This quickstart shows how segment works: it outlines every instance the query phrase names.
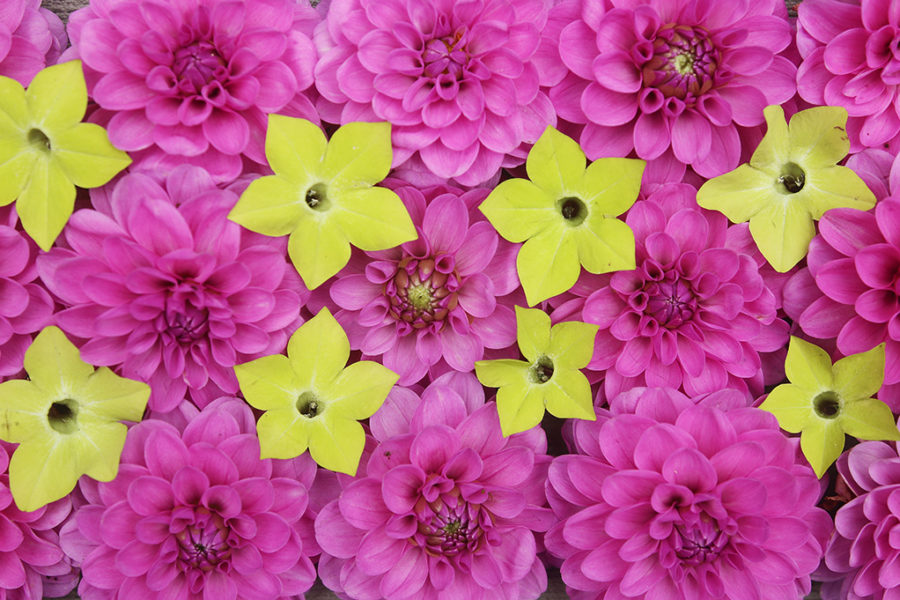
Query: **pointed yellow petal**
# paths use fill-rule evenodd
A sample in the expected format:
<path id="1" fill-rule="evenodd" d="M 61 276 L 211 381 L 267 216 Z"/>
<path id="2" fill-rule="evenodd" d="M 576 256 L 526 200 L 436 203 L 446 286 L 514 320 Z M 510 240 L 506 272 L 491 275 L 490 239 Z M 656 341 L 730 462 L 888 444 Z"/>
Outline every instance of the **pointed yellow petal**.
<path id="1" fill-rule="evenodd" d="M 567 369 L 580 369 L 586 367 L 592 358 L 595 337 L 599 327 L 595 325 L 576 321 L 558 323 L 550 329 L 549 354 L 556 368 Z"/>
<path id="2" fill-rule="evenodd" d="M 142 419 L 151 391 L 148 384 L 118 376 L 106 367 L 100 367 L 87 377 L 86 381 L 77 390 L 75 399 L 80 405 L 79 420 L 84 416 L 103 421 L 126 421 L 137 422 Z"/>
<path id="3" fill-rule="evenodd" d="M 634 269 L 636 264 L 635 241 L 633 232 L 627 224 L 615 218 L 602 217 L 592 213 L 583 225 L 573 228 L 579 260 L 586 270 L 595 274 Z"/>
<path id="4" fill-rule="evenodd" d="M 360 361 L 350 365 L 340 373 L 333 383 L 322 390 L 322 395 L 328 399 L 327 409 L 334 411 L 342 417 L 357 420 L 369 418 L 381 407 L 390 391 L 399 378 L 396 373 L 373 361 Z"/>
<path id="5" fill-rule="evenodd" d="M 502 433 L 504 437 L 528 430 L 540 424 L 544 414 L 544 390 L 539 386 L 532 386 L 527 384 L 523 382 L 504 386 L 497 391 L 496 402 Z"/>
<path id="6" fill-rule="evenodd" d="M 18 198 L 27 185 L 30 179 L 38 158 L 34 153 L 22 151 L 14 147 L 12 139 L 6 138 L 0 138 L 0 206 L 6 206 Z"/>
<path id="7" fill-rule="evenodd" d="M 252 231 L 271 236 L 287 235 L 296 229 L 299 223 L 304 217 L 308 218 L 304 201 L 301 197 L 299 188 L 281 176 L 263 176 L 251 182 L 229 214 L 229 219 Z"/>
<path id="8" fill-rule="evenodd" d="M 885 345 L 882 343 L 866 352 L 851 355 L 837 361 L 833 366 L 834 382 L 834 389 L 844 400 L 852 400 L 868 398 L 875 395 L 881 387 L 884 379 L 885 361 Z"/>
<path id="9" fill-rule="evenodd" d="M 349 261 L 351 250 L 349 241 L 337 224 L 327 219 L 304 218 L 299 221 L 295 230 L 291 233 L 288 246 L 289 254 L 294 265 L 309 290 L 314 289 L 341 270 Z"/>
<path id="10" fill-rule="evenodd" d="M 547 389 L 545 396 L 546 410 L 555 416 L 561 418 L 574 418 L 588 420 L 596 420 L 590 385 L 586 377 L 579 370 L 557 369 L 551 378 L 545 385 Z"/>
<path id="11" fill-rule="evenodd" d="M 381 181 L 389 174 L 392 158 L 391 135 L 391 124 L 386 122 L 371 123 L 353 122 L 342 126 L 334 134 L 328 144 L 322 165 L 322 173 L 331 183 L 344 189 L 366 185 L 370 186 Z"/>
<path id="12" fill-rule="evenodd" d="M 20 130 L 28 127 L 29 121 L 27 105 L 25 99 L 25 89 L 18 81 L 4 76 L 0 76 L 0 131 L 7 135 L 13 130 Z"/>
<path id="13" fill-rule="evenodd" d="M 16 504 L 21 511 L 32 511 L 63 497 L 72 491 L 82 473 L 78 471 L 74 453 L 69 452 L 65 444 L 59 444 L 56 437 L 37 437 L 19 446 L 13 454 L 9 467 L 10 489 Z"/>
<path id="14" fill-rule="evenodd" d="M 504 239 L 516 243 L 525 241 L 552 225 L 558 224 L 561 219 L 555 208 L 557 198 L 553 197 L 528 180 L 522 179 L 511 179 L 501 183 L 493 189 L 479 207 L 481 211 Z"/>
<path id="15" fill-rule="evenodd" d="M 475 362 L 475 368 L 476 376 L 483 385 L 490 387 L 498 388 L 504 386 L 526 381 L 528 376 L 529 363 L 520 360 L 508 359 L 498 359 L 494 360 L 484 360 Z"/>
<path id="16" fill-rule="evenodd" d="M 118 472 L 119 464 L 127 433 L 127 427 L 120 423 L 103 423 L 92 427 L 90 431 L 72 438 L 73 446 L 69 451 L 74 452 L 78 462 L 76 470 L 85 474 L 98 481 L 109 481 L 114 480 Z"/>
<path id="17" fill-rule="evenodd" d="M 792 433 L 799 433 L 812 418 L 816 418 L 813 409 L 812 398 L 809 392 L 791 384 L 783 384 L 776 387 L 766 398 L 759 408 L 773 414 L 777 419 L 781 428 Z"/>
<path id="18" fill-rule="evenodd" d="M 517 270 L 529 307 L 569 290 L 576 282 L 581 272 L 576 241 L 570 231 L 563 231 L 564 225 L 548 230 L 525 242 L 517 257 Z"/>
<path id="19" fill-rule="evenodd" d="M 835 385 L 832 373 L 832 365 L 829 355 L 821 348 L 798 337 L 791 336 L 785 363 L 785 371 L 789 380 L 798 387 L 813 393 L 823 390 L 833 389 Z"/>
<path id="20" fill-rule="evenodd" d="M 791 151 L 791 140 L 783 109 L 776 105 L 769 105 L 764 110 L 764 115 L 767 125 L 767 132 L 752 156 L 749 164 L 755 168 L 764 170 L 777 175 L 782 165 L 790 161 Z"/>
<path id="21" fill-rule="evenodd" d="M 273 171 L 284 178 L 295 183 L 299 187 L 305 189 L 321 179 L 321 166 L 327 146 L 326 137 L 319 127 L 307 120 L 275 114 L 271 114 L 268 118 L 265 145 L 266 157 Z"/>
<path id="22" fill-rule="evenodd" d="M 365 443 L 365 434 L 363 428 L 357 421 L 343 418 L 336 416 L 332 417 L 330 411 L 326 411 L 321 417 L 317 418 L 310 429 L 309 438 L 309 448 L 312 458 L 321 466 L 329 470 L 355 476 Z"/>
<path id="23" fill-rule="evenodd" d="M 255 408 L 261 410 L 272 410 L 285 407 L 294 408 L 300 393 L 304 391 L 303 387 L 297 378 L 290 360 L 282 355 L 271 355 L 237 365 L 234 368 L 242 394 L 248 403 Z"/>
<path id="24" fill-rule="evenodd" d="M 588 166 L 584 175 L 583 184 L 584 201 L 589 204 L 592 216 L 597 212 L 610 216 L 620 215 L 631 207 L 637 199 L 646 162 L 642 160 L 621 158 L 600 158 Z"/>
<path id="25" fill-rule="evenodd" d="M 778 193 L 775 189 L 776 177 L 744 163 L 733 171 L 706 181 L 700 188 L 697 194 L 697 202 L 701 207 L 721 212 L 733 223 L 745 222 L 777 200 Z"/>
<path id="26" fill-rule="evenodd" d="M 790 118 L 789 131 L 791 150 L 791 158 L 805 169 L 833 166 L 840 161 L 849 153 L 850 143 L 846 132 L 847 112 L 845 108 L 834 106 L 819 106 L 797 112 Z"/>
<path id="27" fill-rule="evenodd" d="M 0 384 L 0 439 L 13 443 L 22 443 L 34 437 L 45 434 L 48 408 L 51 402 L 46 393 L 38 387 L 32 381 L 22 380 L 9 380 Z"/>
<path id="28" fill-rule="evenodd" d="M 331 216 L 354 246 L 366 251 L 375 251 L 389 249 L 418 237 L 415 227 L 400 197 L 394 192 L 386 188 L 372 187 L 344 192 L 339 197 L 335 198 Z"/>
<path id="29" fill-rule="evenodd" d="M 823 419 L 811 419 L 801 434 L 801 450 L 811 465 L 817 477 L 821 478 L 830 466 L 840 455 L 844 446 L 845 436 L 840 424 L 835 421 L 827 421 Z"/>
<path id="30" fill-rule="evenodd" d="M 295 407 L 267 411 L 262 415 L 257 423 L 257 431 L 260 442 L 261 458 L 269 458 L 288 459 L 297 457 L 306 451 L 308 440 L 308 424 L 301 421 L 307 417 L 301 416 Z"/>
<path id="31" fill-rule="evenodd" d="M 81 123 L 52 136 L 52 155 L 68 179 L 78 186 L 84 188 L 101 187 L 132 163 L 131 158 L 124 152 L 114 147 L 109 140 L 106 130 L 94 123 Z"/>
<path id="32" fill-rule="evenodd" d="M 839 419 L 844 432 L 861 440 L 876 440 L 895 441 L 900 440 L 900 433 L 890 408 L 882 401 L 870 398 L 844 403 Z"/>
<path id="33" fill-rule="evenodd" d="M 548 126 L 529 152 L 526 162 L 526 171 L 532 182 L 549 194 L 559 197 L 572 194 L 580 187 L 585 169 L 586 157 L 577 142 L 551 126 Z"/>
<path id="34" fill-rule="evenodd" d="M 861 210 L 868 210 L 875 205 L 876 199 L 873 193 L 859 176 L 849 168 L 842 166 L 834 166 L 807 172 L 806 184 L 802 190 L 803 200 L 813 218 L 818 219 L 829 209 L 843 207 Z"/>
<path id="35" fill-rule="evenodd" d="M 48 137 L 81 121 L 85 114 L 87 106 L 87 91 L 80 59 L 45 68 L 36 75 L 25 92 L 25 96 L 31 118 L 35 126 L 43 131 Z"/>
<path id="36" fill-rule="evenodd" d="M 550 353 L 551 333 L 551 318 L 541 309 L 529 309 L 519 306 L 515 306 L 515 311 L 517 323 L 517 338 L 520 351 L 531 362 L 537 361 L 539 357 Z"/>
<path id="37" fill-rule="evenodd" d="M 327 307 L 323 307 L 316 316 L 305 323 L 291 335 L 287 346 L 288 356 L 294 372 L 301 374 L 309 373 L 312 385 L 317 390 L 328 389 L 344 368 L 349 358 L 350 348 L 346 333 L 332 315 Z"/>
<path id="38" fill-rule="evenodd" d="M 31 380 L 54 400 L 64 398 L 82 384 L 94 371 L 92 366 L 82 361 L 78 350 L 66 337 L 60 329 L 54 326 L 48 326 L 41 331 L 27 350 L 24 357 L 24 367 Z"/>
<path id="39" fill-rule="evenodd" d="M 786 196 L 784 201 L 772 205 L 750 218 L 750 232 L 760 251 L 772 267 L 778 272 L 787 272 L 806 256 L 809 244 L 815 234 L 814 222 L 806 209 Z"/>
<path id="40" fill-rule="evenodd" d="M 73 211 L 76 192 L 75 188 L 55 162 L 41 159 L 35 163 L 30 180 L 19 196 L 16 207 L 23 228 L 42 250 L 49 251 Z"/>

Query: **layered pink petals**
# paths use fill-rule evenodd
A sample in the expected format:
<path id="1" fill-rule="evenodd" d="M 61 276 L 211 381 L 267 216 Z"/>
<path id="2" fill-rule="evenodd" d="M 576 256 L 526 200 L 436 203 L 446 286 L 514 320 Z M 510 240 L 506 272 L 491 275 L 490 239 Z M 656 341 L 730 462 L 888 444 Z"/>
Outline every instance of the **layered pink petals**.
<path id="1" fill-rule="evenodd" d="M 0 76 L 10 77 L 26 87 L 37 72 L 46 66 L 54 64 L 66 46 L 68 41 L 63 24 L 57 15 L 42 7 L 40 1 L 30 0 L 8 0 L 0 13 Z"/>
<path id="2" fill-rule="evenodd" d="M 180 167 L 161 186 L 145 175 L 135 174 L 123 178 L 112 191 L 106 211 L 82 210 L 73 215 L 65 234 L 70 249 L 56 249 L 37 261 L 43 280 L 67 308 L 56 315 L 57 324 L 71 336 L 85 339 L 81 354 L 92 364 L 114 366 L 125 375 L 151 384 L 150 409 L 166 412 L 181 403 L 186 394 L 201 407 L 223 393 L 234 394 L 238 389 L 232 365 L 283 350 L 287 337 L 300 322 L 299 310 L 308 293 L 286 261 L 283 247 L 269 238 L 250 233 L 226 219 L 237 198 L 233 193 L 217 189 L 207 174 L 191 167 Z"/>

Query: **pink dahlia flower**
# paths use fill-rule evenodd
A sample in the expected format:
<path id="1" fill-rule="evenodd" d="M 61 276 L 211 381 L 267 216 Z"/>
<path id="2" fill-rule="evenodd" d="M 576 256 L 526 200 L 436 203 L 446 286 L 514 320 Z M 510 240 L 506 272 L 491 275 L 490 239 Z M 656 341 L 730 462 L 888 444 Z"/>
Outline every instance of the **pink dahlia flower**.
<path id="1" fill-rule="evenodd" d="M 70 17 L 69 30 L 74 46 L 68 56 L 83 59 L 90 95 L 104 111 L 95 117 L 106 122 L 111 141 L 149 168 L 168 170 L 180 164 L 194 164 L 205 167 L 220 181 L 232 180 L 242 172 L 243 158 L 265 166 L 264 141 L 268 113 L 282 113 L 318 121 L 311 102 L 301 93 L 312 85 L 316 53 L 310 36 L 319 16 L 314 9 L 295 0 L 213 0 L 184 2 L 179 0 L 96 0 Z"/>
<path id="2" fill-rule="evenodd" d="M 67 577 L 71 572 L 70 562 L 60 547 L 58 527 L 70 514 L 72 503 L 68 497 L 61 499 L 32 512 L 22 512 L 16 506 L 10 493 L 8 472 L 9 460 L 16 446 L 0 441 L 0 600 L 39 600 L 44 597 L 62 597 L 73 589 L 76 582 L 75 578 Z M 54 578 L 65 580 L 69 585 L 58 586 L 50 581 Z"/>
<path id="3" fill-rule="evenodd" d="M 827 211 L 819 223 L 819 234 L 812 240 L 807 258 L 808 270 L 797 274 L 792 291 L 797 298 L 793 303 L 805 307 L 796 320 L 804 333 L 815 338 L 836 339 L 837 349 L 844 356 L 866 351 L 885 341 L 886 358 L 884 386 L 878 396 L 895 410 L 900 409 L 900 276 L 900 198 L 890 197 L 879 201 L 872 213 L 849 209 L 835 209 Z"/>
<path id="4" fill-rule="evenodd" d="M 67 44 L 67 37 L 63 23 L 55 14 L 41 6 L 41 0 L 3 0 L 0 10 L 0 76 L 6 76 L 16 80 L 24 86 L 28 85 L 36 74 L 46 66 L 54 64 Z"/>
<path id="5" fill-rule="evenodd" d="M 900 491 L 900 459 L 895 445 L 882 442 L 862 442 L 840 458 L 837 464 L 839 473 L 856 497 L 839 509 L 835 517 L 835 531 L 828 544 L 825 555 L 825 565 L 834 574 L 840 577 L 838 581 L 824 584 L 822 592 L 828 600 L 868 599 L 888 600 L 900 593 L 900 545 L 892 531 L 900 518 L 900 509 L 896 500 Z"/>
<path id="6" fill-rule="evenodd" d="M 0 274 L 0 381 L 21 371 L 25 351 L 33 339 L 33 334 L 38 332 L 48 323 L 53 313 L 53 301 L 38 279 L 38 271 L 35 265 L 35 259 L 38 253 L 37 247 L 27 235 L 15 229 L 16 215 L 9 209 L 0 208 Z"/>
<path id="7" fill-rule="evenodd" d="M 318 106 L 324 120 L 343 124 L 354 120 L 392 122 L 393 166 L 416 170 L 423 167 L 442 180 L 453 178 L 465 185 L 474 185 L 492 178 L 502 166 L 521 164 L 526 154 L 522 144 L 531 144 L 557 119 L 549 99 L 539 88 L 538 71 L 533 61 L 548 12 L 550 0 L 474 0 L 470 2 L 406 0 L 333 0 L 316 36 L 321 58 L 315 68 L 316 86 L 322 97 Z"/>
<path id="8" fill-rule="evenodd" d="M 584 303 L 582 320 L 600 325 L 590 369 L 605 371 L 604 391 L 609 398 L 636 385 L 682 388 L 690 395 L 707 393 L 729 387 L 755 395 L 762 392 L 763 375 L 759 353 L 779 349 L 787 340 L 787 324 L 776 316 L 776 299 L 760 274 L 758 266 L 751 256 L 735 250 L 728 244 L 727 221 L 722 214 L 697 208 L 694 188 L 685 184 L 666 185 L 632 207 L 625 220 L 635 233 L 637 269 L 596 277 L 597 286 Z"/>
<path id="9" fill-rule="evenodd" d="M 764 106 L 783 103 L 795 95 L 795 66 L 780 54 L 792 40 L 783 0 L 717 2 L 713 0 L 611 0 L 607 3 L 563 1 L 554 10 L 573 14 L 574 18 L 555 35 L 550 28 L 544 45 L 556 48 L 567 71 L 550 90 L 550 97 L 561 118 L 585 125 L 579 141 L 591 160 L 604 156 L 625 156 L 633 150 L 641 159 L 656 159 L 671 149 L 676 159 L 709 178 L 737 167 L 741 150 L 738 126 L 750 127 L 762 124 Z"/>
<path id="10" fill-rule="evenodd" d="M 122 375 L 150 383 L 152 390 L 148 407 L 163 412 L 175 408 L 187 393 L 200 407 L 223 393 L 234 394 L 239 390 L 233 365 L 283 350 L 289 334 L 300 324 L 300 307 L 308 294 L 285 256 L 284 241 L 255 234 L 226 219 L 238 196 L 217 188 L 206 173 L 194 167 L 183 167 L 170 174 L 162 186 L 144 174 L 131 174 L 118 181 L 110 195 L 108 213 L 92 210 L 76 211 L 64 231 L 70 249 L 56 248 L 37 260 L 42 279 L 67 308 L 56 315 L 56 323 L 68 334 L 86 340 L 81 346 L 82 357 L 91 364 L 117 367 Z"/>
<path id="11" fill-rule="evenodd" d="M 294 597 L 310 588 L 316 577 L 310 557 L 318 553 L 308 512 L 308 493 L 317 469 L 307 454 L 292 460 L 261 459 L 253 414 L 242 400 L 222 397 L 206 408 L 182 430 L 158 419 L 144 421 L 129 431 L 116 480 L 103 484 L 84 478 L 79 486 L 87 501 L 62 531 L 63 547 L 82 567 L 83 577 L 78 590 L 84 600 L 100 599 L 269 600 Z"/>
<path id="12" fill-rule="evenodd" d="M 429 371 L 436 372 L 450 368 L 460 371 L 472 371 L 475 361 L 483 358 L 485 349 L 504 349 L 516 342 L 516 322 L 509 294 L 519 287 L 515 267 L 516 247 L 500 239 L 491 225 L 474 209 L 486 196 L 487 190 L 482 189 L 466 192 L 444 186 L 429 188 L 421 192 L 412 186 L 401 186 L 396 189 L 407 206 L 420 238 L 390 250 L 359 254 L 330 286 L 330 298 L 342 309 L 335 314 L 347 331 L 353 348 L 361 350 L 366 357 L 382 356 L 383 364 L 400 375 L 399 384 L 409 385 L 418 381 Z"/>
<path id="13" fill-rule="evenodd" d="M 819 564 L 832 525 L 828 514 L 815 506 L 821 492 L 817 479 L 795 443 L 783 435 L 774 416 L 758 409 L 741 407 L 741 394 L 731 390 L 711 395 L 698 404 L 674 390 L 637 388 L 611 401 L 611 411 L 599 410 L 597 422 L 580 421 L 574 426 L 581 454 L 557 457 L 551 465 L 547 483 L 548 500 L 560 521 L 544 536 L 548 551 L 564 560 L 560 571 L 573 599 L 758 600 L 795 600 L 811 591 L 810 575 Z"/>
<path id="14" fill-rule="evenodd" d="M 378 443 L 364 459 L 357 478 L 344 478 L 340 497 L 324 507 L 315 520 L 316 537 L 323 551 L 318 574 L 329 588 L 354 600 L 369 600 L 411 598 L 485 600 L 498 598 L 535 599 L 547 588 L 546 571 L 536 555 L 538 548 L 534 532 L 548 529 L 553 515 L 544 506 L 543 482 L 549 461 L 544 433 L 538 428 L 506 438 L 502 436 L 494 403 L 485 404 L 481 387 L 471 374 L 448 374 L 431 384 L 420 400 L 410 389 L 396 388 L 384 406 L 371 420 Z"/>
<path id="15" fill-rule="evenodd" d="M 849 113 L 847 129 L 854 151 L 863 146 L 878 146 L 896 139 L 900 130 L 900 49 L 900 16 L 893 1 L 859 0 L 805 0 L 798 8 L 798 30 L 797 45 L 803 58 L 798 70 L 798 93 L 808 102 L 821 105 L 843 106 Z"/>

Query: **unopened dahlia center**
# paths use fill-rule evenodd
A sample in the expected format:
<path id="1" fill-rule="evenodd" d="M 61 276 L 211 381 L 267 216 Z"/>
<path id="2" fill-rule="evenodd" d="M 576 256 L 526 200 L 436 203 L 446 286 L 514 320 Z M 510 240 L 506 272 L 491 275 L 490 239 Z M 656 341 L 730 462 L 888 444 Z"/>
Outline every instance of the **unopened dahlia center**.
<path id="1" fill-rule="evenodd" d="M 645 85 L 659 89 L 666 97 L 675 97 L 683 100 L 695 98 L 707 92 L 715 86 L 718 75 L 717 70 L 721 61 L 719 51 L 710 38 L 709 34 L 704 28 L 669 24 L 659 30 L 653 44 L 652 56 L 642 69 Z"/>
<path id="2" fill-rule="evenodd" d="M 220 79 L 226 68 L 226 62 L 219 54 L 216 48 L 210 41 L 197 41 L 175 51 L 172 69 L 178 80 L 189 84 L 198 92 L 209 82 Z"/>
<path id="3" fill-rule="evenodd" d="M 389 312 L 396 320 L 408 323 L 415 329 L 421 329 L 431 325 L 439 326 L 451 311 L 457 307 L 459 280 L 452 264 L 445 264 L 447 257 L 443 260 L 427 259 L 420 260 L 409 256 L 400 261 L 396 274 L 385 285 L 385 294 L 390 301 Z"/>
<path id="4" fill-rule="evenodd" d="M 424 67 L 424 74 L 429 77 L 435 77 L 442 74 L 450 75 L 454 77 L 462 75 L 468 60 L 467 54 L 463 48 L 464 44 L 463 39 L 465 35 L 465 30 L 459 30 L 451 36 L 437 37 L 426 43 L 422 54 L 422 60 Z"/>

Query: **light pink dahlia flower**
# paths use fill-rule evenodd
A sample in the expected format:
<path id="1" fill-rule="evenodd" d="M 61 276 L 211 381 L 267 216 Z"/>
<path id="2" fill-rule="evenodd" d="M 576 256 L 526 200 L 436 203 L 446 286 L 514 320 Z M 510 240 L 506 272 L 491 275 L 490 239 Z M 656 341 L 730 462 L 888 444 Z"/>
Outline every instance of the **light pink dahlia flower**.
<path id="1" fill-rule="evenodd" d="M 90 95 L 103 110 L 93 118 L 106 122 L 111 141 L 149 169 L 170 169 L 179 164 L 196 164 L 205 168 L 222 182 L 239 176 L 246 160 L 265 166 L 264 139 L 268 114 L 276 112 L 317 120 L 312 104 L 302 92 L 312 85 L 316 52 L 310 37 L 319 13 L 295 0 L 95 0 L 71 16 L 69 30 L 74 47 L 66 56 L 83 59 Z"/>
<path id="2" fill-rule="evenodd" d="M 54 64 L 67 44 L 67 38 L 64 26 L 59 17 L 47 9 L 41 7 L 41 0 L 4 0 L 0 5 L 0 76 L 11 77 L 26 87 L 38 72 L 46 66 Z"/>
<path id="3" fill-rule="evenodd" d="M 538 548 L 534 532 L 547 530 L 553 517 L 544 505 L 543 482 L 549 462 L 544 432 L 540 428 L 503 438 L 494 403 L 484 404 L 483 390 L 471 374 L 448 374 L 431 384 L 421 398 L 406 388 L 396 388 L 371 422 L 378 443 L 364 459 L 357 478 L 342 478 L 343 489 L 338 499 L 325 506 L 315 520 L 316 537 L 323 551 L 318 572 L 327 587 L 353 600 L 440 599 L 492 600 L 497 598 L 536 599 L 548 585 L 544 566 L 536 556 Z"/>
<path id="4" fill-rule="evenodd" d="M 600 325 L 590 369 L 605 371 L 604 391 L 609 398 L 636 385 L 681 388 L 691 395 L 711 392 L 729 387 L 756 395 L 762 392 L 763 375 L 759 353 L 779 349 L 787 340 L 787 324 L 776 316 L 776 298 L 764 281 L 752 256 L 732 249 L 728 242 L 727 221 L 722 214 L 697 208 L 694 188 L 683 183 L 664 186 L 631 208 L 625 220 L 635 233 L 637 268 L 595 278 L 598 288 L 587 297 L 582 312 L 582 320 Z"/>
<path id="5" fill-rule="evenodd" d="M 152 389 L 148 407 L 162 412 L 174 409 L 187 395 L 200 407 L 223 393 L 234 394 L 239 390 L 233 365 L 283 350 L 290 334 L 300 323 L 299 310 L 308 293 L 291 265 L 286 262 L 284 241 L 255 234 L 226 219 L 238 198 L 233 192 L 218 189 L 206 173 L 195 167 L 183 167 L 171 173 L 162 186 L 144 174 L 130 174 L 116 183 L 109 199 L 109 213 L 83 209 L 72 215 L 64 233 L 69 249 L 57 248 L 37 259 L 41 278 L 67 308 L 56 315 L 56 323 L 68 334 L 84 340 L 80 354 L 88 363 L 115 367 L 124 376 L 148 382 Z"/>
<path id="6" fill-rule="evenodd" d="M 448 0 L 333 0 L 315 38 L 321 55 L 315 71 L 316 87 L 323 97 L 317 105 L 324 120 L 342 124 L 352 120 L 392 122 L 393 166 L 426 171 L 443 180 L 453 178 L 465 185 L 475 185 L 492 178 L 502 166 L 522 164 L 526 153 L 522 145 L 534 143 L 548 125 L 556 124 L 555 112 L 545 93 L 539 89 L 538 71 L 532 60 L 537 50 L 551 0 L 474 0 L 468 3 Z"/>
<path id="7" fill-rule="evenodd" d="M 782 103 L 794 96 L 796 67 L 780 54 L 792 40 L 783 0 L 738 0 L 723 2 L 712 0 L 611 0 L 602 3 L 591 0 L 568 1 L 558 4 L 553 10 L 572 14 L 576 17 L 555 35 L 556 29 L 548 29 L 545 46 L 556 47 L 567 72 L 551 87 L 549 95 L 561 119 L 585 124 L 579 140 L 589 158 L 626 155 L 633 151 L 642 159 L 656 159 L 671 148 L 675 158 L 705 177 L 717 176 L 738 166 L 741 149 L 738 126 L 750 127 L 762 124 L 765 105 Z"/>
<path id="8" fill-rule="evenodd" d="M 54 307 L 53 301 L 39 280 L 35 260 L 39 249 L 28 236 L 15 228 L 17 218 L 11 208 L 0 208 L 0 295 L 0 381 L 22 371 L 25 350 L 31 343 L 33 336 L 49 323 Z"/>
<path id="9" fill-rule="evenodd" d="M 319 552 L 313 536 L 311 515 L 307 512 L 309 488 L 313 482 L 317 468 L 307 454 L 292 460 L 261 459 L 252 410 L 240 399 L 223 397 L 208 406 L 182 430 L 155 418 L 140 423 L 128 432 L 117 479 L 103 484 L 83 477 L 80 488 L 86 500 L 60 534 L 65 549 L 82 567 L 83 577 L 78 590 L 82 599 L 139 600 L 174 598 L 185 600 L 271 600 L 294 597 L 310 588 L 316 577 L 310 557 Z"/>
<path id="10" fill-rule="evenodd" d="M 409 385 L 418 381 L 430 370 L 434 373 L 447 370 L 472 371 L 475 361 L 483 359 L 485 349 L 502 349 L 514 345 L 516 338 L 516 324 L 510 295 L 519 285 L 515 270 L 516 247 L 500 239 L 493 227 L 474 209 L 486 196 L 488 190 L 478 189 L 466 192 L 443 185 L 422 190 L 409 186 L 400 186 L 395 189 L 405 202 L 419 235 L 418 239 L 387 251 L 359 253 L 330 285 L 330 298 L 341 309 L 335 315 L 347 331 L 352 347 L 369 357 L 382 356 L 383 364 L 400 375 L 399 384 Z"/>
<path id="11" fill-rule="evenodd" d="M 798 25 L 797 46 L 803 58 L 798 70 L 798 92 L 805 100 L 814 104 L 846 107 L 849 115 L 847 128 L 853 151 L 865 146 L 878 146 L 896 139 L 900 131 L 900 27 L 900 15 L 895 2 L 888 0 L 805 0 L 798 7 Z"/>
<path id="12" fill-rule="evenodd" d="M 547 479 L 547 497 L 559 521 L 544 537 L 549 552 L 563 559 L 561 574 L 574 600 L 795 600 L 811 592 L 810 575 L 819 564 L 832 525 L 828 514 L 816 506 L 821 491 L 816 477 L 798 450 L 798 444 L 782 434 L 774 416 L 755 408 L 742 408 L 742 395 L 732 390 L 717 392 L 699 403 L 673 390 L 636 388 L 611 401 L 611 411 L 599 409 L 597 422 L 578 421 L 574 427 L 581 453 L 555 458 Z"/>
<path id="13" fill-rule="evenodd" d="M 72 502 L 67 496 L 32 512 L 22 512 L 16 506 L 10 493 L 8 470 L 9 460 L 15 450 L 15 445 L 0 441 L 0 600 L 39 600 L 45 597 L 59 597 L 65 595 L 75 587 L 76 579 L 69 576 L 72 570 L 70 562 L 60 547 L 58 528 L 72 511 Z M 63 585 L 53 584 L 51 578 L 59 578 Z"/>

